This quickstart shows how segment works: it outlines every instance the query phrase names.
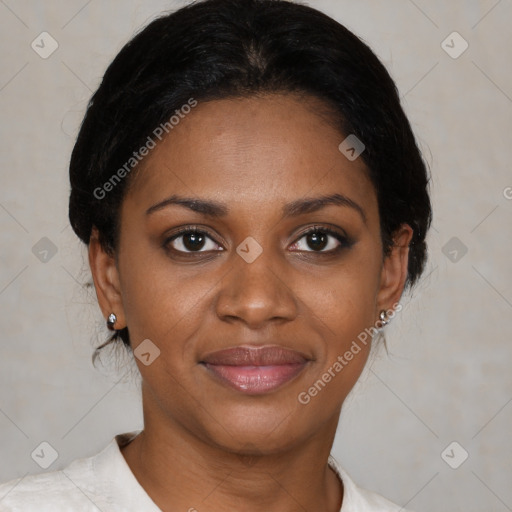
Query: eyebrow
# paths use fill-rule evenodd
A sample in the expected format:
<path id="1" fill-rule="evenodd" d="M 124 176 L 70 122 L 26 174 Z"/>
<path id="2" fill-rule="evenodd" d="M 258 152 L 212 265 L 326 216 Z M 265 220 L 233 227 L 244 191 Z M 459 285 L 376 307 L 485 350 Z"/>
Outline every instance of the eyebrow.
<path id="1" fill-rule="evenodd" d="M 331 195 L 316 197 L 309 197 L 297 200 L 283 206 L 283 218 L 291 217 L 309 213 L 313 213 L 327 206 L 331 205 L 347 207 L 351 208 L 358 212 L 364 223 L 368 222 L 364 209 L 357 203 L 348 197 L 344 195 L 336 193 Z M 225 204 L 210 200 L 205 200 L 197 198 L 190 198 L 177 195 L 173 195 L 168 198 L 154 205 L 147 209 L 146 216 L 172 205 L 178 205 L 212 218 L 220 218 L 228 215 L 229 209 Z"/>

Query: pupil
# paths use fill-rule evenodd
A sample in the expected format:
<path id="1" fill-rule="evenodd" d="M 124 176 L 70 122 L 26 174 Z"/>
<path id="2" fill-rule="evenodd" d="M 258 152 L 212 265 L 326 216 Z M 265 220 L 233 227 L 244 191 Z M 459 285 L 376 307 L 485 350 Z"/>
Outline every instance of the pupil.
<path id="1" fill-rule="evenodd" d="M 326 235 L 321 233 L 322 232 L 313 232 L 308 235 L 308 244 L 309 244 L 311 248 L 316 249 L 320 249 L 318 250 L 324 249 L 327 243 L 327 237 Z"/>
<path id="2" fill-rule="evenodd" d="M 187 249 L 193 251 L 199 249 L 201 249 L 204 244 L 204 239 L 203 235 L 196 233 L 191 233 L 184 237 L 184 244 Z M 308 243 L 311 248 L 315 249 L 320 250 L 324 249 L 327 243 L 327 236 L 320 232 L 313 232 L 308 235 Z"/>
<path id="3" fill-rule="evenodd" d="M 184 237 L 184 245 L 187 249 L 188 250 L 195 251 L 193 250 L 201 249 L 204 244 L 204 236 L 200 234 L 196 233 L 191 233 Z"/>

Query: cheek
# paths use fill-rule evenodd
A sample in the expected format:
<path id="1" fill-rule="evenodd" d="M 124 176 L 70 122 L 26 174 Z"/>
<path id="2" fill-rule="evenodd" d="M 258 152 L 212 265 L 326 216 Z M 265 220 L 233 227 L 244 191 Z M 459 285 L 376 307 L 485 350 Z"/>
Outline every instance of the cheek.
<path id="1" fill-rule="evenodd" d="M 380 262 L 378 248 L 371 244 L 363 247 L 327 278 L 316 280 L 304 280 L 302 295 L 309 298 L 306 302 L 310 320 L 318 325 L 321 330 L 322 345 L 317 350 L 318 364 L 315 374 L 310 382 L 312 397 L 321 390 L 322 397 L 316 401 L 318 408 L 323 401 L 335 403 L 342 402 L 359 377 L 367 361 L 371 346 L 371 328 L 375 323 L 376 300 L 380 276 Z"/>
<path id="2" fill-rule="evenodd" d="M 318 290 L 316 297 L 312 297 L 311 303 L 312 313 L 311 319 L 316 323 L 316 317 L 320 319 L 322 346 L 317 348 L 318 366 L 315 378 L 324 378 L 333 382 L 325 398 L 330 395 L 335 402 L 345 396 L 355 383 L 364 367 L 371 345 L 371 337 L 363 330 L 373 324 L 372 306 L 375 300 L 371 292 L 372 287 L 358 279 L 336 279 L 329 282 L 328 289 Z M 331 375 L 324 375 L 327 371 Z M 333 375 L 337 377 L 331 379 Z"/>
<path id="3" fill-rule="evenodd" d="M 369 329 L 374 323 L 375 291 L 375 279 L 364 273 L 354 274 L 350 273 L 337 275 L 335 279 L 324 281 L 321 288 L 315 288 L 308 305 L 310 322 L 317 325 L 321 332 L 321 341 L 316 348 L 317 363 L 314 371 L 298 396 L 299 403 L 311 407 L 310 412 L 318 420 L 327 416 L 333 407 L 340 407 L 362 373 L 370 353 L 372 336 Z"/>
<path id="4" fill-rule="evenodd" d="M 302 286 L 303 290 L 302 295 L 307 298 L 307 305 L 325 324 L 332 332 L 334 336 L 340 335 L 341 340 L 346 340 L 347 336 L 355 336 L 365 328 L 375 323 L 375 310 L 380 274 L 380 270 L 378 256 L 371 252 L 360 251 L 338 269 L 320 279 L 305 280 Z"/>
<path id="5" fill-rule="evenodd" d="M 125 250 L 123 261 L 130 263 L 120 267 L 123 302 L 131 341 L 134 348 L 144 339 L 154 340 L 164 356 L 166 351 L 174 355 L 181 355 L 186 348 L 186 340 L 199 326 L 206 305 L 213 292 L 215 282 L 220 278 L 214 279 L 214 272 L 197 270 L 193 272 L 192 267 L 173 265 L 167 258 L 163 250 L 149 247 L 144 248 L 142 245 Z"/>
<path id="6" fill-rule="evenodd" d="M 152 336 L 165 342 L 176 338 L 176 334 L 194 330 L 194 319 L 197 327 L 208 306 L 214 299 L 223 273 L 213 261 L 202 266 L 196 264 L 186 265 L 173 264 L 162 249 L 143 244 L 127 244 L 121 248 L 123 257 L 120 263 L 120 270 L 124 309 L 133 343 Z M 291 293 L 295 295 L 303 314 L 324 324 L 329 339 L 329 332 L 342 340 L 357 334 L 366 327 L 374 323 L 375 303 L 379 274 L 378 247 L 369 247 L 369 240 L 362 240 L 359 248 L 346 258 L 340 265 L 327 268 L 297 271 L 289 284 Z"/>

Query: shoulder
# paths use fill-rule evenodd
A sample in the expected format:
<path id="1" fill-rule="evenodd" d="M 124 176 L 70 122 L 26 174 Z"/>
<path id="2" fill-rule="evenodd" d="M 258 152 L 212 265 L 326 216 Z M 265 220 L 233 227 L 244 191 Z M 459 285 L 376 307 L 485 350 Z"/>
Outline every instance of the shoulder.
<path id="1" fill-rule="evenodd" d="M 411 512 L 385 498 L 381 495 L 377 493 L 360 487 L 354 482 L 350 476 L 332 456 L 329 459 L 329 464 L 338 475 L 343 482 L 344 492 L 343 503 L 340 512 Z"/>
<path id="2" fill-rule="evenodd" d="M 30 475 L 0 484 L 0 511 L 5 512 L 53 511 L 76 510 L 97 510 L 87 498 L 73 479 L 67 476 L 67 472 L 72 465 L 62 470 Z M 82 481 L 88 472 L 87 463 L 84 464 L 84 460 L 78 460 L 72 464 L 81 463 L 74 469 L 82 473 Z"/>
<path id="3" fill-rule="evenodd" d="M 91 457 L 76 459 L 64 468 L 58 471 L 51 471 L 33 475 L 29 475 L 0 484 L 0 511 L 5 512 L 63 512 L 80 510 L 85 512 L 102 510 L 102 505 L 109 505 L 109 481 L 123 475 L 119 470 L 119 449 L 115 437 L 104 449 Z M 131 434 L 122 434 L 116 437 L 123 437 Z"/>

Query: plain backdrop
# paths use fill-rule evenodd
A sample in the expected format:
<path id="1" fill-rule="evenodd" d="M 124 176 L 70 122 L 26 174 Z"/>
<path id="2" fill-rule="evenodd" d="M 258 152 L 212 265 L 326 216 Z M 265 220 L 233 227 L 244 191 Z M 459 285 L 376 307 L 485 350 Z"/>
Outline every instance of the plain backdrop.
<path id="1" fill-rule="evenodd" d="M 511 229 L 512 223 L 512 1 L 376 0 L 313 0 L 308 3 L 329 14 L 360 36 L 379 55 L 398 85 L 404 106 L 432 173 L 433 227 L 429 235 L 429 260 L 423 279 L 413 293 L 402 298 L 404 309 L 386 329 L 390 355 L 378 351 L 344 406 L 333 453 L 358 483 L 418 512 L 503 512 L 512 510 L 512 346 L 510 326 L 512 315 Z M 131 36 L 164 10 L 173 10 L 187 3 L 158 0 L 60 1 L 0 0 L 1 67 L 0 266 L 0 482 L 44 471 L 30 455 L 45 441 L 59 454 L 49 470 L 61 469 L 75 458 L 89 456 L 103 448 L 115 434 L 142 428 L 139 384 L 128 359 L 97 370 L 91 364 L 92 350 L 108 336 L 90 282 L 84 249 L 70 229 L 67 218 L 69 156 L 87 103 L 109 63 Z M 45 59 L 30 45 L 48 31 L 59 47 Z"/>

